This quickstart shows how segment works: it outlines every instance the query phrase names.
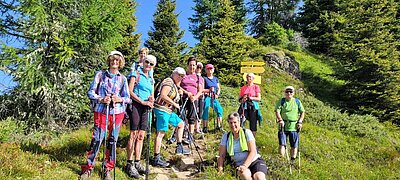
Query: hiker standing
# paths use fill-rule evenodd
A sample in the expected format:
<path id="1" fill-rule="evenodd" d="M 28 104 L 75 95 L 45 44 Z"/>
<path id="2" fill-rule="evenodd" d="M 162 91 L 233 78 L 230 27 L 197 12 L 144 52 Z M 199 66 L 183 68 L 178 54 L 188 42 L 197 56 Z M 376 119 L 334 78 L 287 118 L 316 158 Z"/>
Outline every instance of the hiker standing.
<path id="1" fill-rule="evenodd" d="M 125 62 L 123 55 L 118 51 L 112 51 L 108 56 L 106 61 L 110 69 L 96 72 L 94 79 L 91 84 L 88 93 L 88 98 L 93 101 L 94 125 L 92 138 L 86 164 L 81 166 L 81 179 L 86 179 L 90 176 L 95 164 L 95 159 L 100 149 L 101 144 L 106 131 L 110 132 L 108 134 L 106 148 L 107 146 L 104 171 L 104 175 L 105 179 L 112 179 L 109 172 L 115 167 L 116 157 L 116 145 L 121 124 L 124 117 L 125 107 L 130 102 L 127 78 L 118 71 L 124 66 Z M 115 117 L 115 130 L 113 127 L 113 114 Z M 110 117 L 105 117 L 107 113 Z M 105 122 L 107 118 L 110 122 Z M 107 123 L 109 127 L 105 127 Z"/>
<path id="2" fill-rule="evenodd" d="M 201 95 L 202 95 L 203 91 L 204 84 L 204 80 L 201 76 L 197 75 L 195 71 L 197 67 L 197 61 L 195 57 L 190 57 L 187 61 L 187 74 L 182 80 L 180 84 L 184 93 L 182 102 L 184 102 L 189 98 L 190 101 L 187 101 L 186 106 L 184 107 L 186 111 L 186 117 L 188 121 L 189 127 L 189 131 L 192 135 L 193 134 L 194 130 L 194 125 L 197 121 L 195 112 L 198 107 L 198 100 Z M 192 139 L 188 138 L 190 144 L 191 143 Z"/>
<path id="3" fill-rule="evenodd" d="M 138 66 L 137 70 L 132 72 L 128 77 L 129 81 L 129 93 L 132 100 L 132 103 L 129 110 L 126 111 L 131 114 L 129 115 L 130 121 L 130 134 L 127 146 L 127 164 L 125 167 L 125 171 L 129 177 L 133 177 L 137 179 L 146 172 L 145 168 L 140 163 L 144 137 L 148 126 L 149 109 L 153 108 L 154 98 L 153 90 L 154 88 L 154 82 L 150 72 L 156 64 L 156 58 L 152 55 L 148 55 L 144 57 L 143 66 Z M 135 158 L 133 164 L 133 154 Z"/>
<path id="4" fill-rule="evenodd" d="M 284 98 L 280 99 L 276 104 L 275 112 L 277 120 L 279 124 L 279 130 L 278 135 L 279 143 L 279 147 L 278 151 L 281 156 L 284 157 L 286 148 L 286 140 L 288 135 L 291 148 L 290 152 L 291 156 L 291 160 L 292 164 L 295 161 L 299 139 L 299 131 L 301 130 L 305 112 L 304 108 L 300 100 L 294 97 L 295 89 L 293 86 L 287 86 L 284 90 Z"/>
<path id="5" fill-rule="evenodd" d="M 255 138 L 256 135 L 257 127 L 257 120 L 261 120 L 261 115 L 260 111 L 259 102 L 261 99 L 261 92 L 260 87 L 253 82 L 255 77 L 256 76 L 252 73 L 248 73 L 246 77 L 247 81 L 247 84 L 241 87 L 239 97 L 239 101 L 241 104 L 239 108 L 238 112 L 246 117 L 249 121 L 250 126 L 249 126 Z"/>
<path id="6" fill-rule="evenodd" d="M 179 92 L 178 85 L 184 77 L 186 73 L 184 69 L 180 67 L 175 68 L 170 77 L 163 80 L 159 86 L 156 93 L 159 93 L 154 103 L 154 112 L 157 119 L 156 124 L 156 140 L 154 146 L 154 153 L 153 166 L 157 166 L 166 167 L 170 165 L 161 158 L 160 152 L 161 144 L 163 138 L 165 134 L 168 130 L 168 123 L 177 128 L 176 134 L 177 140 L 176 154 L 190 154 L 190 151 L 184 148 L 182 144 L 182 139 L 184 128 L 184 123 L 177 114 L 172 111 L 175 109 L 179 110 L 180 108 L 178 103 L 180 98 Z"/>
<path id="7" fill-rule="evenodd" d="M 216 113 L 217 115 L 217 127 L 218 129 L 222 129 L 222 123 L 223 109 L 221 105 L 218 100 L 218 96 L 220 95 L 220 91 L 221 91 L 219 80 L 217 77 L 213 76 L 214 70 L 214 66 L 211 64 L 207 64 L 206 67 L 206 71 L 207 75 L 204 79 L 205 83 L 205 90 L 202 91 L 207 93 L 205 93 L 204 107 L 204 110 L 202 118 L 203 120 L 203 132 L 207 133 L 208 129 L 209 110 L 210 106 L 211 106 Z"/>
<path id="8" fill-rule="evenodd" d="M 255 139 L 251 131 L 240 126 L 240 116 L 238 112 L 234 112 L 228 115 L 228 120 L 230 132 L 224 134 L 220 142 L 219 149 L 219 156 L 217 160 L 218 173 L 223 173 L 223 167 L 226 156 L 229 156 L 233 162 L 236 169 L 241 179 L 254 179 L 261 180 L 266 179 L 266 175 L 268 170 L 266 163 L 261 157 L 261 155 L 257 152 Z"/>
<path id="9" fill-rule="evenodd" d="M 203 93 L 199 96 L 198 101 L 198 116 L 196 117 L 199 117 L 198 121 L 195 122 L 195 129 L 196 133 L 201 133 L 200 123 L 202 120 L 204 105 L 204 93 Z M 195 71 L 196 75 L 202 77 L 202 76 L 201 72 L 203 68 L 203 64 L 201 62 L 197 62 L 197 67 Z M 204 88 L 204 83 L 203 85 L 203 90 Z"/>

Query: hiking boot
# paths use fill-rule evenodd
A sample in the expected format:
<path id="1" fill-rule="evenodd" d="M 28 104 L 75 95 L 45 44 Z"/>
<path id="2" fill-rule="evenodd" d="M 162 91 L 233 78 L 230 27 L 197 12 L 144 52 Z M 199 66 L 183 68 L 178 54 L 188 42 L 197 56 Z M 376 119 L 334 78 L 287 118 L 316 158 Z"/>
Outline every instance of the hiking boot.
<path id="1" fill-rule="evenodd" d="M 203 133 L 208 133 L 208 128 L 207 127 L 203 127 Z"/>
<path id="2" fill-rule="evenodd" d="M 140 176 L 137 170 L 133 164 L 131 163 L 127 163 L 127 165 L 125 167 L 125 171 L 129 177 L 133 178 L 138 179 Z"/>
<path id="3" fill-rule="evenodd" d="M 88 169 L 90 170 L 86 170 L 85 172 L 81 173 L 80 177 L 78 178 L 81 180 L 85 180 L 89 179 L 89 178 L 91 175 L 92 170 Z"/>
<path id="4" fill-rule="evenodd" d="M 178 144 L 180 145 L 177 145 L 176 150 L 176 155 L 181 155 L 182 154 L 186 155 L 190 154 L 190 150 L 184 148 L 182 144 Z"/>
<path id="5" fill-rule="evenodd" d="M 171 144 L 175 142 L 176 140 L 175 133 L 171 138 L 167 140 L 167 144 Z"/>
<path id="6" fill-rule="evenodd" d="M 293 157 L 291 157 L 290 164 L 293 165 L 295 164 L 295 160 L 297 160 Z"/>
<path id="7" fill-rule="evenodd" d="M 112 180 L 112 179 L 111 175 L 110 170 L 106 169 L 103 175 L 102 180 Z"/>
<path id="8" fill-rule="evenodd" d="M 154 157 L 153 162 L 153 166 L 157 166 L 165 168 L 169 166 L 170 164 L 167 162 L 163 160 L 162 159 L 160 155 L 158 155 Z"/>
<path id="9" fill-rule="evenodd" d="M 183 138 L 182 141 L 183 144 L 188 145 L 191 143 L 190 139 L 186 138 Z"/>
<path id="10" fill-rule="evenodd" d="M 142 166 L 140 162 L 135 162 L 134 164 L 137 171 L 140 175 L 144 175 L 146 172 L 146 168 Z"/>

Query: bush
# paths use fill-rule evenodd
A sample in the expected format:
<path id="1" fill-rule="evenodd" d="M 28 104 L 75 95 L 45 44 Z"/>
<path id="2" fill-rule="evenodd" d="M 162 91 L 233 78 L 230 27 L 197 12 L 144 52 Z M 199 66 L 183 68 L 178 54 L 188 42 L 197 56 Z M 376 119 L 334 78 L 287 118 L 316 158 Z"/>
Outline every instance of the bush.
<path id="1" fill-rule="evenodd" d="M 260 40 L 261 44 L 265 45 L 284 46 L 286 45 L 289 40 L 288 37 L 288 35 L 285 29 L 278 24 L 274 22 L 272 23 L 267 25 L 265 34 L 262 36 Z"/>
<path id="2" fill-rule="evenodd" d="M 7 120 L 1 121 L 0 122 L 0 143 L 11 142 L 15 140 L 18 136 L 23 134 L 23 127 L 20 127 L 15 120 L 14 120 L 10 118 L 5 119 Z"/>

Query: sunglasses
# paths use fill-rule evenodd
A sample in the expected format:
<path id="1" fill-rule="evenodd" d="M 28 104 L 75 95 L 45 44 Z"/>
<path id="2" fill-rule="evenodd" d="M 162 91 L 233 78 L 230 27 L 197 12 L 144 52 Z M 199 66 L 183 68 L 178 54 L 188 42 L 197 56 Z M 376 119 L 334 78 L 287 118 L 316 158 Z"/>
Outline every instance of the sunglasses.
<path id="1" fill-rule="evenodd" d="M 293 93 L 293 91 L 285 91 L 285 93 Z"/>
<path id="2" fill-rule="evenodd" d="M 180 77 L 183 78 L 185 77 L 185 74 L 179 74 Z"/>
<path id="3" fill-rule="evenodd" d="M 197 65 L 197 69 L 202 69 L 202 67 L 198 66 Z"/>
<path id="4" fill-rule="evenodd" d="M 145 63 L 151 65 L 149 66 L 154 66 L 154 63 L 150 63 L 147 59 L 145 62 Z"/>

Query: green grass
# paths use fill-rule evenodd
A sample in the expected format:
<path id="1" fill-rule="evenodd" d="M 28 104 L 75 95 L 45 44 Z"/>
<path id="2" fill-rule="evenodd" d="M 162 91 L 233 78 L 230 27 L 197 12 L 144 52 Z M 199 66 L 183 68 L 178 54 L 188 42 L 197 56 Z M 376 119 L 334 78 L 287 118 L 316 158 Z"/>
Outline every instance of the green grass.
<path id="1" fill-rule="evenodd" d="M 332 76 L 337 69 L 334 64 L 321 57 L 304 53 L 284 51 L 287 54 L 291 54 L 300 64 L 303 75 L 302 81 L 290 77 L 285 73 L 268 67 L 262 75 L 262 98 L 261 107 L 264 120 L 256 138 L 257 147 L 269 166 L 271 179 L 399 179 L 398 168 L 400 164 L 400 129 L 389 123 L 379 123 L 375 117 L 350 114 L 341 111 L 335 99 L 337 89 L 344 83 Z M 80 164 L 84 163 L 91 135 L 91 127 L 84 127 L 78 130 L 62 134 L 40 133 L 24 136 L 21 129 L 11 119 L 0 122 L 0 163 L 0 177 L 7 179 L 76 179 L 80 170 Z M 278 156 L 277 126 L 275 122 L 274 108 L 277 101 L 283 96 L 282 89 L 288 85 L 292 85 L 303 90 L 296 91 L 296 96 L 302 100 L 306 110 L 306 116 L 300 142 L 301 162 L 301 174 L 295 168 L 292 175 L 289 174 L 288 164 L 286 160 Z M 228 167 L 223 175 L 218 175 L 215 169 L 215 157 L 218 153 L 218 145 L 221 133 L 207 135 L 207 150 L 204 156 L 209 166 L 205 171 L 197 175 L 195 179 L 235 179 L 232 169 Z M 239 104 L 237 100 L 240 88 L 223 86 L 220 101 L 224 109 L 224 125 L 227 130 L 226 115 L 231 112 L 236 111 Z M 118 144 L 117 179 L 129 179 L 122 171 L 126 158 L 125 148 L 129 132 L 125 126 L 121 131 Z M 97 162 L 94 178 L 99 178 L 100 164 Z M 210 112 L 211 117 L 209 127 L 213 128 L 215 113 Z M 263 52 L 280 50 L 270 47 L 259 50 Z M 101 161 L 102 152 L 99 153 L 97 161 Z M 163 156 L 169 156 L 164 149 Z M 170 136 L 170 130 L 165 138 Z M 152 151 L 153 141 L 150 146 Z"/>

